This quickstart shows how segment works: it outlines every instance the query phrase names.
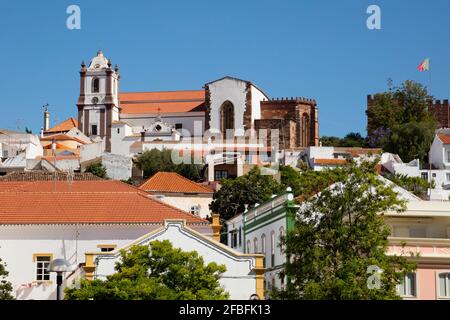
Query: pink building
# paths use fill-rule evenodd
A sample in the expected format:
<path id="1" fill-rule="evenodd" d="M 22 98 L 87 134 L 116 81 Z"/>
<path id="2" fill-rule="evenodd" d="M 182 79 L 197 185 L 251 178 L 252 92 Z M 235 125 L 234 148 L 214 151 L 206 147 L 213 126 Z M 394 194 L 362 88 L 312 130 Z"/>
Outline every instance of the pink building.
<path id="1" fill-rule="evenodd" d="M 389 253 L 399 255 L 403 254 L 408 255 L 412 253 L 419 255 L 413 258 L 417 263 L 417 268 L 415 272 L 405 276 L 403 283 L 398 286 L 399 294 L 405 299 L 433 300 L 450 299 L 450 202 L 446 201 L 409 201 L 405 212 L 401 213 L 389 213 L 385 214 L 387 224 L 391 229 L 390 246 Z"/>

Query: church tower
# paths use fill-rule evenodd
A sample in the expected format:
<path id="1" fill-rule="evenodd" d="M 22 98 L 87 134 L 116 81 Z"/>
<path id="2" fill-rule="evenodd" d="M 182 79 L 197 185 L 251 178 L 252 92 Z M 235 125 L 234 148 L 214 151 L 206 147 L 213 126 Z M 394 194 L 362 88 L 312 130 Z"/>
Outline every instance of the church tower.
<path id="1" fill-rule="evenodd" d="M 119 100 L 118 96 L 119 88 L 119 70 L 117 64 L 113 69 L 111 66 L 111 60 L 105 58 L 102 51 L 98 51 L 97 55 L 92 59 L 88 67 L 82 61 L 80 73 L 80 93 L 77 104 L 78 110 L 78 128 L 86 135 L 92 138 L 100 137 L 105 143 L 105 152 L 111 152 L 111 125 L 113 121 L 119 120 Z"/>

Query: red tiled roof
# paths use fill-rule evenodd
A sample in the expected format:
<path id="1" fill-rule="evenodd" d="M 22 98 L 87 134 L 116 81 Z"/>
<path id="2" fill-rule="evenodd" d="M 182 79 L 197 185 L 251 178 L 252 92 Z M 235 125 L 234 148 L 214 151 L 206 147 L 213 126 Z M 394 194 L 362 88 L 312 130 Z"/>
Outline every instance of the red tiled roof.
<path id="1" fill-rule="evenodd" d="M 185 193 L 213 193 L 213 190 L 207 187 L 194 182 L 174 172 L 158 172 L 142 184 L 139 189 L 151 192 L 156 192 L 154 191 L 162 192 Z"/>
<path id="2" fill-rule="evenodd" d="M 450 144 L 450 135 L 443 134 L 439 134 L 438 136 L 441 141 L 445 144 Z"/>
<path id="3" fill-rule="evenodd" d="M 383 150 L 380 148 L 370 148 L 352 147 L 334 147 L 334 151 L 337 152 L 345 152 L 351 154 L 352 157 L 355 157 L 368 154 L 381 154 Z"/>
<path id="4" fill-rule="evenodd" d="M 13 189 L 0 189 L 0 224 L 57 224 L 94 223 L 162 223 L 166 219 L 185 219 L 187 223 L 208 223 L 207 221 L 171 206 L 150 198 L 146 193 L 130 185 L 118 181 L 108 180 L 98 181 L 74 181 L 70 183 L 62 181 L 43 181 L 26 183 Z"/>
<path id="5" fill-rule="evenodd" d="M 177 113 L 197 111 L 204 111 L 205 94 L 205 90 L 193 90 L 189 91 L 175 91 L 153 92 L 139 92 L 121 93 L 119 97 L 120 100 L 121 114 L 134 114 L 157 113 L 160 111 L 162 113 Z"/>
<path id="6" fill-rule="evenodd" d="M 48 161 L 51 162 L 57 160 L 55 161 L 66 160 L 79 160 L 80 158 L 80 156 L 78 155 L 58 155 L 54 156 L 43 156 L 40 158 Z"/>
<path id="7" fill-rule="evenodd" d="M 45 133 L 60 132 L 66 132 L 70 130 L 75 127 L 78 127 L 78 121 L 71 117 L 71 118 L 68 119 L 45 131 L 44 130 Z"/>
<path id="8" fill-rule="evenodd" d="M 22 185 L 26 182 L 43 181 L 67 181 L 69 174 L 66 172 L 58 172 L 36 171 L 14 171 L 0 177 L 0 188 L 6 186 L 8 181 L 12 184 Z M 71 175 L 71 180 L 77 181 L 90 180 L 104 180 L 91 173 L 87 172 L 81 173 L 76 172 Z"/>
<path id="9" fill-rule="evenodd" d="M 55 135 L 51 135 L 40 138 L 41 141 L 54 141 L 52 140 L 59 141 L 72 140 L 78 142 L 82 144 L 86 144 L 86 142 L 79 139 L 75 137 L 70 136 L 65 134 L 53 134 Z"/>
<path id="10" fill-rule="evenodd" d="M 314 159 L 314 163 L 320 165 L 342 165 L 347 163 L 347 160 L 345 159 Z"/>

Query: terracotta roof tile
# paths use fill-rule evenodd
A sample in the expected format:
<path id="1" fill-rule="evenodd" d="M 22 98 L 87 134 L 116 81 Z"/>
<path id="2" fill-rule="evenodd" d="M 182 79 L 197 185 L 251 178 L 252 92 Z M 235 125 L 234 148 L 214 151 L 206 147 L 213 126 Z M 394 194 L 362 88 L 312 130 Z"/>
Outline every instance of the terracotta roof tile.
<path id="1" fill-rule="evenodd" d="M 213 190 L 207 187 L 194 182 L 174 172 L 158 172 L 142 184 L 139 188 L 146 191 L 153 192 L 161 192 L 184 193 L 213 193 Z"/>
<path id="2" fill-rule="evenodd" d="M 345 159 L 314 159 L 314 163 L 320 165 L 342 165 L 347 163 L 347 160 Z"/>
<path id="3" fill-rule="evenodd" d="M 59 141 L 64 141 L 69 140 L 78 142 L 82 144 L 86 144 L 86 142 L 79 139 L 75 137 L 70 136 L 65 134 L 53 134 L 55 135 L 51 135 L 40 138 L 41 141 L 54 141 L 52 140 Z"/>
<path id="4" fill-rule="evenodd" d="M 71 118 L 68 119 L 45 131 L 43 132 L 45 133 L 64 132 L 66 132 L 70 130 L 75 127 L 78 127 L 78 121 L 71 117 Z"/>
<path id="5" fill-rule="evenodd" d="M 446 134 L 439 134 L 438 136 L 441 141 L 445 144 L 450 144 L 450 135 Z"/>
<path id="6" fill-rule="evenodd" d="M 67 181 L 69 174 L 65 172 L 58 172 L 36 171 L 13 171 L 4 176 L 0 176 L 0 187 L 6 184 L 7 180 L 18 185 L 22 185 L 22 182 L 39 181 Z M 84 173 L 74 173 L 70 179 L 74 181 L 93 180 L 104 180 L 96 176 L 91 173 L 86 172 Z"/>
<path id="7" fill-rule="evenodd" d="M 119 98 L 120 100 L 121 114 L 127 114 L 159 113 L 178 113 L 198 111 L 204 111 L 205 94 L 205 90 L 192 90 L 190 91 L 175 91 L 153 92 L 139 92 L 121 93 Z"/>
<path id="8" fill-rule="evenodd" d="M 27 183 L 12 190 L 0 191 L 0 224 L 63 224 L 86 223 L 162 223 L 166 219 L 185 219 L 187 223 L 195 223 L 208 224 L 208 221 L 151 198 L 144 192 L 132 186 L 118 181 L 105 180 L 103 181 L 76 181 L 71 184 L 60 181 L 43 181 L 31 183 Z"/>

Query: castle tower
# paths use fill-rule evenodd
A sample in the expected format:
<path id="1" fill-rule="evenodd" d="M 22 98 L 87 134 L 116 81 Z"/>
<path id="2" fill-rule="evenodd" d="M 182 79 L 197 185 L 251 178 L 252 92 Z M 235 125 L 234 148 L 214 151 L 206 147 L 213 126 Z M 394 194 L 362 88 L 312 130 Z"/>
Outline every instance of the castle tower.
<path id="1" fill-rule="evenodd" d="M 80 77 L 80 95 L 77 103 L 78 111 L 78 127 L 83 133 L 92 138 L 99 137 L 105 141 L 105 151 L 111 152 L 111 127 L 112 121 L 119 120 L 119 100 L 118 96 L 119 88 L 119 70 L 117 65 L 112 69 L 110 60 L 104 57 L 103 53 L 100 49 L 87 68 L 83 61 L 81 64 Z"/>

